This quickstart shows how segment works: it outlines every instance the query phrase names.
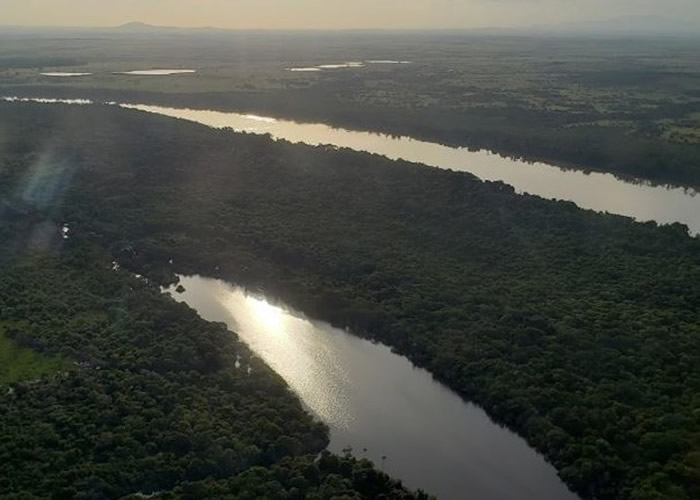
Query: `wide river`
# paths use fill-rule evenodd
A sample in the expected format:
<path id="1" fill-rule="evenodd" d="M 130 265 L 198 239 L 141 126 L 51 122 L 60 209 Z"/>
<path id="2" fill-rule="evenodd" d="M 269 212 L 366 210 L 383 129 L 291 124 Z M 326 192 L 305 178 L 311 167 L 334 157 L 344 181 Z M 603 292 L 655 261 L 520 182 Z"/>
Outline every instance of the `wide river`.
<path id="1" fill-rule="evenodd" d="M 579 170 L 568 170 L 542 163 L 531 163 L 504 157 L 484 151 L 471 151 L 466 148 L 456 148 L 405 137 L 394 137 L 377 133 L 353 131 L 321 124 L 309 124 L 239 113 L 173 108 L 136 104 L 123 107 L 184 119 L 217 128 L 227 127 L 237 131 L 260 134 L 270 134 L 273 138 L 314 145 L 328 145 L 379 154 L 392 159 L 400 159 L 446 169 L 469 172 L 484 180 L 502 181 L 514 187 L 517 192 L 537 195 L 545 198 L 572 201 L 582 208 L 628 216 L 640 221 L 655 221 L 661 224 L 679 222 L 686 224 L 694 235 L 700 233 L 700 194 L 695 190 L 652 185 L 643 181 L 632 182 L 619 179 L 613 175 L 595 172 L 586 173 Z"/>
<path id="2" fill-rule="evenodd" d="M 186 292 L 178 294 L 172 288 L 167 291 L 177 300 L 187 303 L 206 320 L 223 322 L 262 359 L 286 380 L 308 408 L 330 426 L 330 450 L 338 453 L 351 446 L 355 455 L 370 458 L 376 465 L 413 488 L 420 488 L 445 500 L 573 500 L 577 498 L 559 479 L 555 470 L 521 438 L 491 421 L 483 410 L 467 402 L 434 380 L 427 371 L 416 368 L 405 358 L 393 353 L 385 346 L 367 341 L 323 322 L 311 320 L 301 313 L 221 281 L 194 276 L 180 278 Z"/>
<path id="3" fill-rule="evenodd" d="M 700 233 L 700 194 L 695 190 L 676 187 L 653 185 L 645 181 L 622 180 L 611 174 L 565 169 L 539 162 L 532 163 L 505 157 L 484 151 L 473 151 L 405 137 L 396 137 L 382 134 L 349 130 L 322 124 L 300 123 L 292 121 L 241 113 L 166 107 L 152 105 L 109 103 L 126 108 L 188 120 L 216 128 L 230 128 L 234 131 L 269 135 L 274 138 L 312 145 L 328 145 L 379 154 L 392 159 L 401 159 L 440 168 L 469 172 L 484 180 L 501 181 L 514 187 L 517 192 L 537 195 L 544 198 L 572 201 L 582 208 L 622 215 L 641 221 L 655 221 L 660 224 L 679 222 L 687 225 L 693 235 Z M 89 105 L 94 103 L 86 99 L 67 99 L 0 97 L 0 100 Z"/>

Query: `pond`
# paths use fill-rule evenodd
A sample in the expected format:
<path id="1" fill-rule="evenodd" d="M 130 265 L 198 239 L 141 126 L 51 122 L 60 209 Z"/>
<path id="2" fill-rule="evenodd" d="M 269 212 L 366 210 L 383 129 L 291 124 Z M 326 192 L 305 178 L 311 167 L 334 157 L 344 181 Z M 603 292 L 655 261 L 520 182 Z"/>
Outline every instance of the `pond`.
<path id="1" fill-rule="evenodd" d="M 91 76 L 93 73 L 85 72 L 43 72 L 39 75 L 49 77 L 76 77 Z"/>
<path id="2" fill-rule="evenodd" d="M 123 75 L 146 76 L 164 76 L 184 74 L 191 74 L 196 73 L 196 70 L 188 69 L 149 69 L 147 70 L 136 70 L 121 72 L 116 72 L 113 74 Z"/>

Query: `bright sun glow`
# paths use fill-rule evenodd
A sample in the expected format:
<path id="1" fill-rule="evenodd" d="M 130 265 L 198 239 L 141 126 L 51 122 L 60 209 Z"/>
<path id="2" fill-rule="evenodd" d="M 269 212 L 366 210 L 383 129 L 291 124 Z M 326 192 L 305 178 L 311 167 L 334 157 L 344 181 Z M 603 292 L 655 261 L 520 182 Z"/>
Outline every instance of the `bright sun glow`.
<path id="1" fill-rule="evenodd" d="M 258 322 L 270 330 L 276 330 L 282 332 L 284 313 L 282 309 L 271 304 L 264 300 L 250 296 L 246 296 L 246 301 Z"/>

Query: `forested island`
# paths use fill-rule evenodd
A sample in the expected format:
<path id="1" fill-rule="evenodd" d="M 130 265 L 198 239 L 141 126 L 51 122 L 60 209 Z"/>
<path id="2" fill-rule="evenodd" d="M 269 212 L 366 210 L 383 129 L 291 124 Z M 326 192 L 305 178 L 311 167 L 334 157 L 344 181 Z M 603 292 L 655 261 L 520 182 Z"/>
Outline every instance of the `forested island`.
<path id="1" fill-rule="evenodd" d="M 193 312 L 160 296 L 157 285 L 173 283 L 176 274 L 198 273 L 265 290 L 309 314 L 388 344 L 527 439 L 556 466 L 562 478 L 586 499 L 691 499 L 700 496 L 700 310 L 700 241 L 679 224 L 664 226 L 581 210 L 572 204 L 516 194 L 506 184 L 482 182 L 472 176 L 332 148 L 295 145 L 111 107 L 0 103 L 0 177 L 3 260 L 12 269 L 2 276 L 3 334 L 51 359 L 80 365 L 44 376 L 41 383 L 16 383 L 13 393 L 2 396 L 2 427 L 13 431 L 0 449 L 5 490 L 37 492 L 79 478 L 100 493 L 112 483 L 123 492 L 168 490 L 230 492 L 253 498 L 253 484 L 323 495 L 324 488 L 346 488 L 350 496 L 412 498 L 390 479 L 355 458 L 313 457 L 326 443 L 323 428 L 309 419 L 278 378 L 221 327 L 200 321 Z M 100 442 L 63 441 L 59 436 L 76 436 L 88 425 Z M 168 409 L 138 418 L 120 419 L 145 406 Z M 250 378 L 232 368 L 238 355 L 252 367 Z M 45 453 L 55 453 L 55 469 L 41 470 Z M 114 273 L 112 260 L 131 273 Z M 70 227 L 69 239 L 61 239 L 62 225 Z M 195 427 L 204 443 L 191 439 Z M 41 427 L 48 415 L 54 427 Z"/>

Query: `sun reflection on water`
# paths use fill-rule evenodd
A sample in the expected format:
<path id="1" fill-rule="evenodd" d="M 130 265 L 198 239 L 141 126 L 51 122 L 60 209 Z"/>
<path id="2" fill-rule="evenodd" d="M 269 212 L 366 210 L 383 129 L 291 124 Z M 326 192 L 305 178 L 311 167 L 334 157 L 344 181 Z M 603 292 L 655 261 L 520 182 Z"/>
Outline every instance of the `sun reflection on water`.
<path id="1" fill-rule="evenodd" d="M 212 320 L 222 320 L 269 365 L 286 380 L 289 385 L 301 398 L 308 408 L 324 421 L 337 428 L 349 428 L 355 416 L 350 406 L 348 388 L 349 375 L 345 367 L 339 361 L 333 345 L 333 337 L 329 332 L 287 309 L 237 287 L 232 287 L 222 282 L 202 280 L 202 289 L 196 278 L 181 278 L 187 292 L 176 297 L 198 302 L 200 311 L 205 308 L 210 312 L 207 317 Z M 208 294 L 221 309 L 210 309 L 212 303 L 206 300 Z"/>
<path id="2" fill-rule="evenodd" d="M 251 296 L 246 296 L 246 303 L 254 316 L 255 320 L 271 332 L 279 334 L 283 333 L 284 319 L 284 311 L 280 308 L 271 304 L 263 299 L 261 299 Z"/>
<path id="3" fill-rule="evenodd" d="M 487 415 L 437 384 L 428 373 L 417 369 L 407 360 L 392 353 L 388 348 L 362 340 L 322 322 L 314 321 L 274 301 L 268 303 L 263 296 L 223 282 L 196 276 L 179 276 L 184 292 L 177 293 L 173 284 L 167 291 L 178 301 L 186 302 L 207 320 L 224 322 L 252 352 L 282 377 L 307 408 L 330 427 L 330 450 L 340 453 L 347 445 L 367 457 L 385 466 L 388 471 L 418 487 L 434 490 L 446 498 L 462 498 L 465 488 L 476 488 L 478 498 L 528 499 L 553 498 L 575 500 L 557 477 L 556 472 L 523 441 L 491 422 Z M 268 377 L 264 371 L 251 368 L 249 353 L 241 351 L 233 366 L 239 376 Z M 385 454 L 390 458 L 385 464 L 382 458 Z M 503 476 L 509 478 L 508 485 L 502 481 Z"/>

